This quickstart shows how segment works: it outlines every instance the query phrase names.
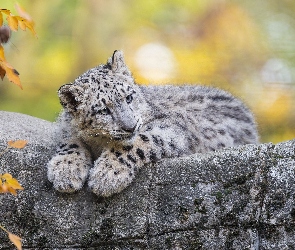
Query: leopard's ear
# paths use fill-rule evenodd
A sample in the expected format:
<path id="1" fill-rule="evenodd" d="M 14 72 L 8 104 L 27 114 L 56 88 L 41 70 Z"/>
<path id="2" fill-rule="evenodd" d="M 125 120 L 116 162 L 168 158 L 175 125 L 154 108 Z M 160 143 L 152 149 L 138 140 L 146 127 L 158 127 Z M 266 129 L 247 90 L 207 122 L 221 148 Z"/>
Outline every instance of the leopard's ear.
<path id="1" fill-rule="evenodd" d="M 75 112 L 76 110 L 80 103 L 81 105 L 83 94 L 83 88 L 73 84 L 67 84 L 62 86 L 61 86 L 59 90 L 58 89 L 58 94 L 60 101 L 61 104 L 64 108 L 65 109 L 70 112 Z"/>
<path id="2" fill-rule="evenodd" d="M 131 73 L 125 63 L 123 53 L 122 51 L 115 50 L 112 57 L 111 58 L 108 62 L 111 64 L 111 68 L 114 74 L 115 73 L 120 73 L 122 74 L 131 76 Z"/>

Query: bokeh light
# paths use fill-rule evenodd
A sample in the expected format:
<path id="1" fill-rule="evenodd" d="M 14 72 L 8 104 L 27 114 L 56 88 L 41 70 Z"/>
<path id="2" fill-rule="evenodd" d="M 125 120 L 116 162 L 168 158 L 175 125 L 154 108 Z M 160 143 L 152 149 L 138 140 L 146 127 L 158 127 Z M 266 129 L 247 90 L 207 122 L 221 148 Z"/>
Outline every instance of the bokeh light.
<path id="1" fill-rule="evenodd" d="M 55 119 L 61 108 L 57 95 L 58 88 L 63 84 L 71 82 L 79 75 L 88 69 L 106 61 L 116 48 L 123 50 L 128 64 L 137 82 L 141 84 L 204 84 L 222 88 L 243 99 L 253 111 L 256 117 L 262 142 L 278 142 L 295 138 L 295 45 L 295 1 L 209 0 L 152 0 L 148 1 L 128 0 L 123 1 L 113 0 L 73 0 L 69 1 L 59 0 L 24 0 L 19 3 L 32 17 L 35 22 L 38 39 L 36 39 L 28 32 L 19 31 L 14 33 L 9 43 L 5 45 L 5 53 L 7 61 L 16 68 L 20 75 L 24 91 L 6 80 L 0 82 L 0 109 L 28 114 L 51 121 Z M 16 14 L 13 0 L 1 0 L 0 7 L 9 9 Z"/>

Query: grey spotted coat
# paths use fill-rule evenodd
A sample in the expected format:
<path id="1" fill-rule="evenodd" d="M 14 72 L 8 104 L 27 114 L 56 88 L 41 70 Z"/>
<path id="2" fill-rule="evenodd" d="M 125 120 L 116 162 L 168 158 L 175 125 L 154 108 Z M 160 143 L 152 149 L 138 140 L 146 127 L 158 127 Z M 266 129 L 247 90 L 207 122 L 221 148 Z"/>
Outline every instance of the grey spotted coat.
<path id="1" fill-rule="evenodd" d="M 58 92 L 61 103 L 64 109 L 58 120 L 57 138 L 60 142 L 56 153 L 48 164 L 48 178 L 59 192 L 73 192 L 82 188 L 83 184 L 88 180 L 88 185 L 93 192 L 100 196 L 108 196 L 121 191 L 131 183 L 136 173 L 144 164 L 157 161 L 162 158 L 184 156 L 196 153 L 202 153 L 219 150 L 229 147 L 258 142 L 258 137 L 253 116 L 243 103 L 228 93 L 219 89 L 202 86 L 140 86 L 136 84 L 129 70 L 125 64 L 122 52 L 116 51 L 106 64 L 91 69 L 77 78 L 73 83 L 62 86 Z"/>

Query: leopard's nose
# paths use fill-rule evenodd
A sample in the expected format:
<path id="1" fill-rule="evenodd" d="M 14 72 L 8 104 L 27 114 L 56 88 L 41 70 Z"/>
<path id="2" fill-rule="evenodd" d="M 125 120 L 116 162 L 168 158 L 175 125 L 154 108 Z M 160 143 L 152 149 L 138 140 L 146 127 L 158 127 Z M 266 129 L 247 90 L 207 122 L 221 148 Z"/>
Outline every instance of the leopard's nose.
<path id="1" fill-rule="evenodd" d="M 122 129 L 127 132 L 131 133 L 135 131 L 136 127 L 136 125 L 133 127 L 125 126 L 121 126 Z"/>

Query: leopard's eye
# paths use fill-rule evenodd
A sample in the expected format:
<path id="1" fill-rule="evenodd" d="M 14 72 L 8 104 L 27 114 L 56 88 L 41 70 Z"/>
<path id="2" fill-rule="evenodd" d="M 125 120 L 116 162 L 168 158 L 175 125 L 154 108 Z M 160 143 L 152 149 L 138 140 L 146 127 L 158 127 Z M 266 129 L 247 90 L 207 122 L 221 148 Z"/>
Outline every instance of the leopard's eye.
<path id="1" fill-rule="evenodd" d="M 126 97 L 126 101 L 129 105 L 132 101 L 133 99 L 133 96 L 131 94 Z"/>
<path id="2" fill-rule="evenodd" d="M 100 114 L 107 115 L 111 113 L 109 109 L 109 107 L 108 109 L 107 107 L 99 111 Z"/>

